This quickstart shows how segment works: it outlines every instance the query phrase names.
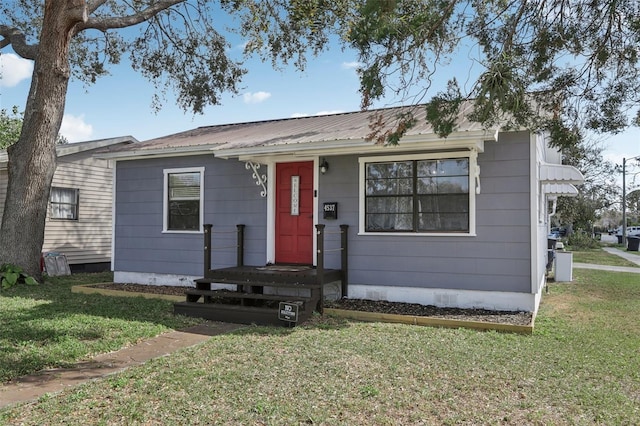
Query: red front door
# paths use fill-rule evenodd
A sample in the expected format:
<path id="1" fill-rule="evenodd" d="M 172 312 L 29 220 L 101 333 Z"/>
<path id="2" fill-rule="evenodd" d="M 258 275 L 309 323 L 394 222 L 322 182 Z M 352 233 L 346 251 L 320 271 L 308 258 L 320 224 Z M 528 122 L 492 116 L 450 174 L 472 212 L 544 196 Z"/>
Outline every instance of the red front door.
<path id="1" fill-rule="evenodd" d="M 275 259 L 276 263 L 299 264 L 313 264 L 313 162 L 298 162 L 294 163 L 276 163 L 276 198 Z"/>

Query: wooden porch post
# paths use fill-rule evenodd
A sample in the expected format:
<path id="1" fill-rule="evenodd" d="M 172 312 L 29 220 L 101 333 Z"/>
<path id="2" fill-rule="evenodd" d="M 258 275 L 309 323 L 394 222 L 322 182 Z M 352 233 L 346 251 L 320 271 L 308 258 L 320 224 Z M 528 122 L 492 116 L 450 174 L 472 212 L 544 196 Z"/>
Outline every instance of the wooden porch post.
<path id="1" fill-rule="evenodd" d="M 245 224 L 238 224 L 237 227 L 237 266 L 239 267 L 244 266 L 244 232 Z"/>
<path id="2" fill-rule="evenodd" d="M 204 227 L 204 272 L 203 277 L 207 277 L 211 268 L 211 238 L 212 224 L 205 224 Z"/>
<path id="3" fill-rule="evenodd" d="M 320 286 L 320 290 L 319 293 L 320 299 L 317 306 L 318 310 L 321 314 L 323 313 L 324 285 L 324 232 L 325 224 L 316 224 L 317 234 L 317 251 L 316 256 L 317 276 L 317 280 Z"/>
<path id="4" fill-rule="evenodd" d="M 349 225 L 345 224 L 340 225 L 341 233 L 341 258 L 342 280 L 342 297 L 348 297 L 348 231 Z"/>

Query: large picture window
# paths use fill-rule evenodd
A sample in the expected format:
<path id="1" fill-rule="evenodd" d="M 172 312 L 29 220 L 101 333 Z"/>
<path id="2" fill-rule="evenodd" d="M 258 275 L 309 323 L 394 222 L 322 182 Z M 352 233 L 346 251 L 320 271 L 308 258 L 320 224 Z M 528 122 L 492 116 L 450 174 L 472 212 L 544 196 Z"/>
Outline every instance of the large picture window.
<path id="1" fill-rule="evenodd" d="M 50 219 L 73 220 L 78 220 L 79 195 L 79 189 L 70 188 L 52 187 L 50 194 Z"/>
<path id="2" fill-rule="evenodd" d="M 374 161 L 370 157 L 363 165 L 363 209 L 364 232 L 438 233 L 470 233 L 471 227 L 470 204 L 470 157 L 455 158 L 418 158 L 394 159 L 387 161 Z"/>
<path id="3" fill-rule="evenodd" d="M 195 169 L 172 169 L 164 171 L 165 178 L 164 231 L 200 232 L 202 228 L 202 222 L 203 214 L 202 210 L 203 198 L 203 190 L 202 183 L 204 169 L 199 168 Z"/>

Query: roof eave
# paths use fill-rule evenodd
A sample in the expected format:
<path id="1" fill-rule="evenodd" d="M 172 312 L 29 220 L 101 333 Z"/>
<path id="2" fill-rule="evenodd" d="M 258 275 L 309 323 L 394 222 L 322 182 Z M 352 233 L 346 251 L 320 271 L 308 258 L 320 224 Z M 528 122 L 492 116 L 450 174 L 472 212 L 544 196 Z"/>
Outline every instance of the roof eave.
<path id="1" fill-rule="evenodd" d="M 138 143 L 139 141 L 132 136 L 121 136 L 123 137 L 118 137 L 94 141 L 90 141 L 78 143 L 71 143 L 60 145 L 56 145 L 57 156 L 61 157 L 81 152 L 98 149 L 122 143 L 129 144 Z"/>
<path id="2" fill-rule="evenodd" d="M 138 143 L 138 140 L 132 136 L 123 136 L 121 137 L 110 138 L 101 140 L 76 143 L 71 143 L 60 145 L 56 145 L 56 153 L 57 157 L 62 157 L 73 154 L 102 148 L 123 143 L 129 144 Z M 0 150 L 0 169 L 7 169 L 8 157 L 6 150 Z"/>
<path id="3" fill-rule="evenodd" d="M 195 147 L 167 148 L 161 148 L 145 150 L 139 150 L 115 152 L 107 152 L 95 154 L 96 158 L 116 160 L 119 161 L 140 159 L 184 156 L 197 155 L 212 155 L 212 150 L 215 145 L 208 144 L 210 145 L 202 145 Z"/>
<path id="4" fill-rule="evenodd" d="M 434 134 L 424 134 L 407 136 L 401 139 L 398 145 L 394 146 L 384 145 L 362 139 L 352 139 L 283 145 L 273 145 L 239 148 L 225 148 L 220 146 L 212 148 L 214 155 L 221 158 L 238 158 L 242 160 L 275 155 L 312 155 L 316 154 L 325 155 L 376 153 L 385 150 L 409 151 L 418 149 L 443 150 L 465 148 L 469 149 L 474 148 L 480 152 L 484 152 L 484 141 L 496 139 L 496 133 L 492 131 L 481 130 L 455 133 L 446 138 L 441 138 Z"/>

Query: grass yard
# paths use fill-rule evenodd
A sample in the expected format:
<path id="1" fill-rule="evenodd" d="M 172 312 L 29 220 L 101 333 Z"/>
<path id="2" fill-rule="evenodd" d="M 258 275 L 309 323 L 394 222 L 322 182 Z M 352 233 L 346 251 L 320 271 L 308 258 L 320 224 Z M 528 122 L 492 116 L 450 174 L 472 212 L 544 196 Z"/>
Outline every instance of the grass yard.
<path id="1" fill-rule="evenodd" d="M 572 251 L 573 255 L 573 263 L 586 263 L 603 265 L 631 267 L 638 267 L 638 265 L 614 254 L 611 254 L 601 249 L 593 249 L 587 250 Z M 627 252 L 632 254 L 635 252 Z"/>
<path id="2" fill-rule="evenodd" d="M 169 330 L 194 324 L 196 320 L 173 316 L 171 302 L 138 298 L 115 298 L 96 295 L 83 295 L 71 293 L 72 285 L 88 283 L 109 282 L 113 280 L 111 273 L 97 274 L 81 274 L 63 277 L 49 278 L 45 284 L 37 286 L 20 285 L 0 292 L 0 379 L 0 383 L 21 375 L 29 374 L 44 368 L 67 367 L 96 354 L 109 352 Z"/>
<path id="3" fill-rule="evenodd" d="M 357 425 L 477 424 L 540 425 L 635 425 L 640 416 L 640 275 L 575 269 L 573 283 L 552 284 L 543 299 L 533 335 L 430 328 L 395 324 L 352 322 L 338 319 L 316 318 L 310 324 L 292 329 L 260 327 L 248 327 L 235 333 L 213 337 L 208 342 L 92 383 L 42 398 L 37 402 L 0 411 L 0 424 L 78 424 L 176 425 L 187 424 L 269 425 L 298 424 Z M 44 308 L 54 296 L 33 299 L 34 309 L 16 309 L 11 327 L 35 328 L 39 316 L 87 315 L 87 319 L 109 315 L 93 312 L 96 302 L 93 297 L 66 293 L 58 298 L 79 297 L 70 313 L 51 314 Z M 157 310 L 142 319 L 144 309 L 133 309 L 124 299 L 116 298 L 112 304 L 122 328 L 175 326 L 169 316 Z M 90 329 L 79 324 L 78 335 Z M 84 298 L 86 310 L 76 306 Z M 103 337 L 117 332 L 101 330 Z M 126 325 L 128 316 L 133 316 L 132 325 Z M 87 340 L 96 339 L 92 331 Z"/>

